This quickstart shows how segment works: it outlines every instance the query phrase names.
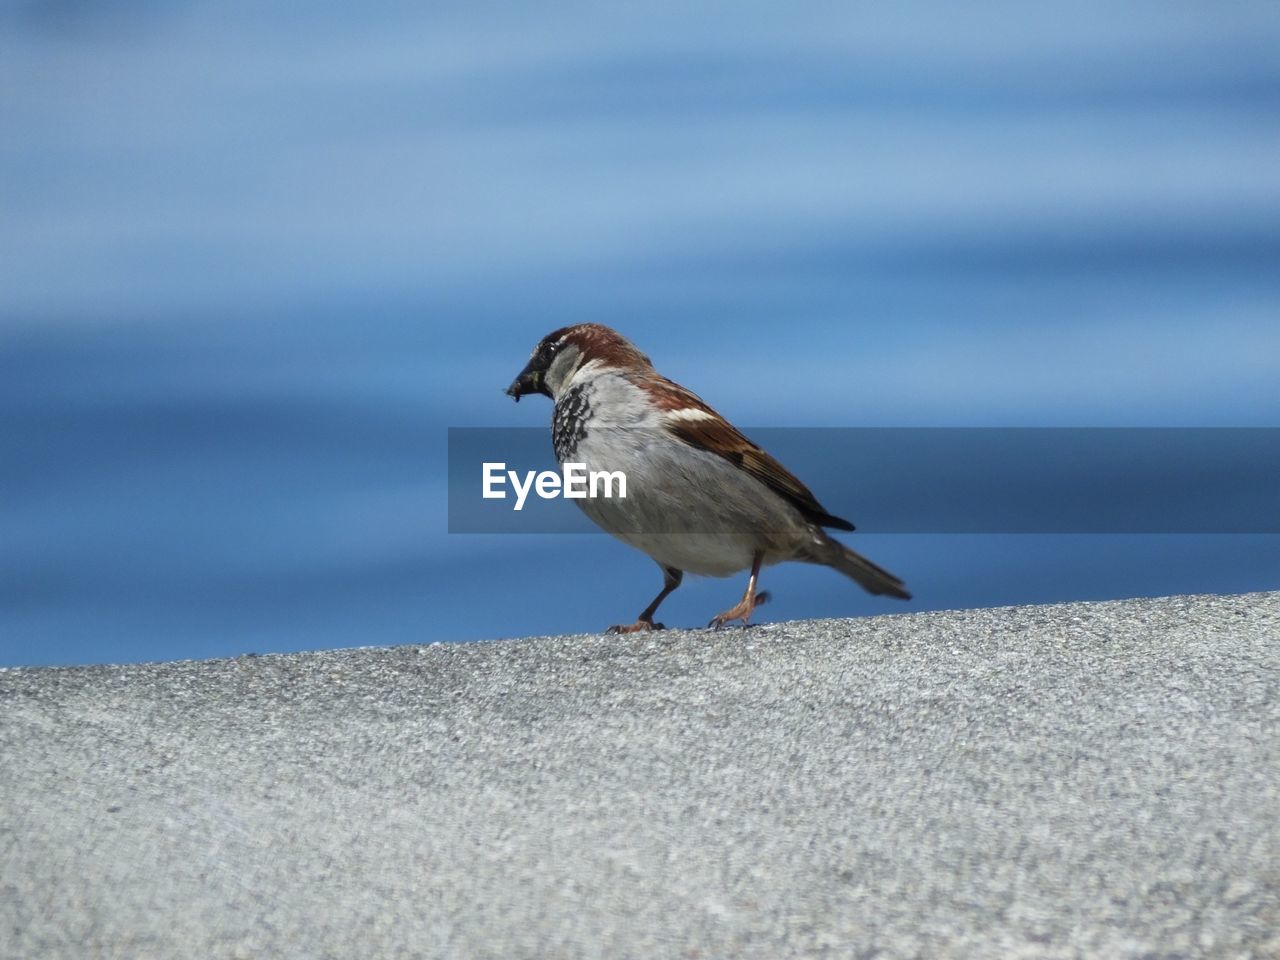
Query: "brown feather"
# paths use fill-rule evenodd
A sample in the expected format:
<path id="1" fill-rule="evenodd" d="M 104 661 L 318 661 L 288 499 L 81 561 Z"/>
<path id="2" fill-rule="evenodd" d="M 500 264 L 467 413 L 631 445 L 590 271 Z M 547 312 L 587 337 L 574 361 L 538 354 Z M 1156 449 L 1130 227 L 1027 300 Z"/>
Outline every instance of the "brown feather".
<path id="1" fill-rule="evenodd" d="M 829 514 L 807 487 L 778 461 L 739 431 L 698 396 L 663 376 L 653 374 L 630 378 L 650 394 L 659 409 L 672 413 L 683 410 L 697 410 L 709 415 L 706 419 L 669 418 L 668 425 L 676 437 L 689 445 L 717 454 L 754 477 L 789 502 L 809 521 L 821 526 L 844 530 L 854 530 L 854 524 Z"/>
<path id="2" fill-rule="evenodd" d="M 586 359 L 602 361 L 610 366 L 621 368 L 652 369 L 652 364 L 648 357 L 622 336 L 608 327 L 594 323 L 584 323 L 558 329 L 545 337 L 543 343 L 553 343 L 563 342 L 577 347 Z"/>

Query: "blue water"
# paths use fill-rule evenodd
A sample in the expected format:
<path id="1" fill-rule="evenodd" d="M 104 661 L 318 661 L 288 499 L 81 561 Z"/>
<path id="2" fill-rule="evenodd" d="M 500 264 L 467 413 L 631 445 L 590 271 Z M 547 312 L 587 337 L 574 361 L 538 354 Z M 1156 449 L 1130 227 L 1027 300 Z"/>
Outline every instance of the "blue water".
<path id="1" fill-rule="evenodd" d="M 446 428 L 546 424 L 550 408 L 533 397 L 516 407 L 501 393 L 544 332 L 571 321 L 609 322 L 737 422 L 761 426 L 1280 426 L 1280 12 L 1273 3 L 1175 7 L 1166 4 L 904 5 L 858 13 L 839 4 L 642 6 L 308 5 L 131 2 L 0 4 L 0 664 L 123 661 L 590 630 L 634 617 L 660 583 L 651 561 L 604 536 L 448 534 Z M 1273 535 L 858 535 L 850 542 L 907 580 L 917 597 L 909 606 L 866 596 L 831 571 L 792 565 L 769 571 L 770 618 L 849 615 L 1054 600 L 1280 588 L 1280 538 Z M 693 581 L 663 606 L 667 624 L 701 624 L 737 597 L 740 581 Z M 822 500 L 872 530 L 839 470 L 812 463 L 803 474 Z M 1012 457 L 1002 473 L 1014 488 L 1024 467 Z"/>

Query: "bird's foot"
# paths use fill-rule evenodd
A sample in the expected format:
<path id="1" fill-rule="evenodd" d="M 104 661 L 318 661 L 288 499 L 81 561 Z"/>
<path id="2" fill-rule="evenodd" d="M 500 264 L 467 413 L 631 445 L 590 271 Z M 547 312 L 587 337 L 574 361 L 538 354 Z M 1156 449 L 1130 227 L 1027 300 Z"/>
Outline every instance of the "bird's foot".
<path id="1" fill-rule="evenodd" d="M 764 604 L 770 599 L 769 591 L 762 591 L 745 597 L 736 605 L 713 618 L 707 626 L 714 629 L 720 629 L 728 623 L 739 620 L 745 629 L 755 608 Z"/>
<path id="2" fill-rule="evenodd" d="M 665 629 L 664 625 L 660 623 L 656 623 L 651 620 L 639 619 L 635 623 L 628 625 L 621 624 L 610 626 L 605 633 L 614 634 L 627 634 L 631 633 L 652 631 Z"/>

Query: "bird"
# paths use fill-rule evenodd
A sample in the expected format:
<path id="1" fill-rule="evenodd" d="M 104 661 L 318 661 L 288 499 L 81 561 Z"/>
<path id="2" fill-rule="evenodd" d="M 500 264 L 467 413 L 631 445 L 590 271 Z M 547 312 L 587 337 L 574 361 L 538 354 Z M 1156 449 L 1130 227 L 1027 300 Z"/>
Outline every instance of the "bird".
<path id="1" fill-rule="evenodd" d="M 625 496 L 577 498 L 577 504 L 600 528 L 651 557 L 663 571 L 663 588 L 632 624 L 612 625 L 607 632 L 626 633 L 665 629 L 653 618 L 662 602 L 680 586 L 685 573 L 723 578 L 751 570 L 740 602 L 714 617 L 707 626 L 718 628 L 737 621 L 746 627 L 754 610 L 770 597 L 757 589 L 762 567 L 789 560 L 831 566 L 873 594 L 910 600 L 903 581 L 827 534 L 826 528 L 851 532 L 855 525 L 828 512 L 802 482 L 693 392 L 658 373 L 648 356 L 615 330 L 599 323 L 581 323 L 556 329 L 541 339 L 505 393 L 516 400 L 538 393 L 553 400 L 552 441 L 558 463 L 584 464 L 588 471 L 621 471 L 626 477 Z"/>

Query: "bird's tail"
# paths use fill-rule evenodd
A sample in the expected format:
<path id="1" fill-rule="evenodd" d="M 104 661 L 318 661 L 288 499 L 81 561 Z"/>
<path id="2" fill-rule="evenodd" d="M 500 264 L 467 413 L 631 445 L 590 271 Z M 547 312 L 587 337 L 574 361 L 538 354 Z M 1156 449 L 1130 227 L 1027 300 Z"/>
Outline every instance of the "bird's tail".
<path id="1" fill-rule="evenodd" d="M 871 594 L 889 596 L 905 600 L 911 599 L 911 594 L 906 590 L 903 581 L 833 538 L 827 537 L 811 561 L 832 567 L 855 581 Z"/>

